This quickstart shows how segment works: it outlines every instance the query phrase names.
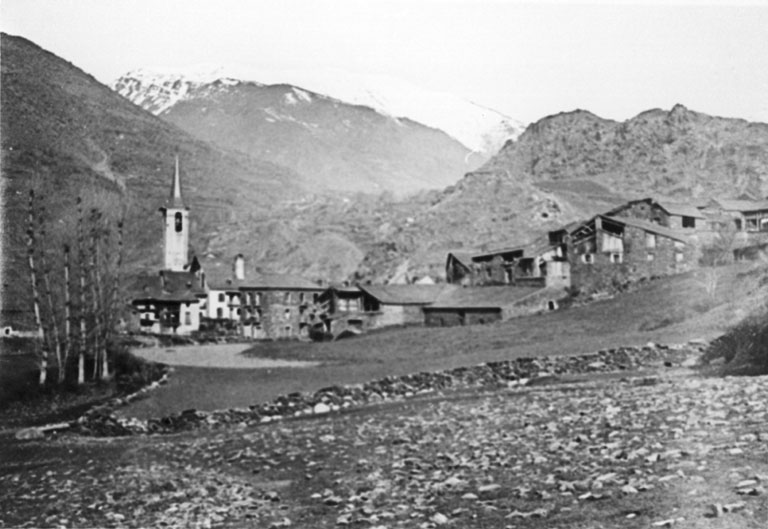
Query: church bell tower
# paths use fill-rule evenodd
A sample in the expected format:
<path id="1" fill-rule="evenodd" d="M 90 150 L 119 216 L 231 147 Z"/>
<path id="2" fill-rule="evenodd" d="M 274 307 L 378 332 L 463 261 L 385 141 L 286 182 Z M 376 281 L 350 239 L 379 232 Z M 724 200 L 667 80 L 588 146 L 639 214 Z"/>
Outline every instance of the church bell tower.
<path id="1" fill-rule="evenodd" d="M 159 208 L 163 215 L 164 227 L 164 269 L 172 271 L 183 271 L 188 263 L 189 226 L 189 211 L 182 202 L 178 155 L 175 161 L 175 170 L 170 198 L 164 207 Z"/>

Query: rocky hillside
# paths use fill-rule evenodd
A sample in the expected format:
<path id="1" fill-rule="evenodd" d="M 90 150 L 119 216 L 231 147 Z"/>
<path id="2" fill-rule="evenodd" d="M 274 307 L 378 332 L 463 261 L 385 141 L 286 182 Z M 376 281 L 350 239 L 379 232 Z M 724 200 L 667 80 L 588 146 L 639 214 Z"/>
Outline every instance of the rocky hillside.
<path id="1" fill-rule="evenodd" d="M 768 124 L 711 116 L 690 110 L 679 104 L 669 111 L 654 108 L 622 123 L 600 118 L 589 112 L 580 110 L 549 116 L 531 125 L 516 142 L 510 142 L 480 170 L 534 182 L 580 179 L 591 180 L 623 194 L 640 194 L 654 193 L 682 197 L 733 196 L 748 192 L 760 198 L 768 194 Z"/>
<path id="2" fill-rule="evenodd" d="M 200 139 L 290 168 L 303 176 L 315 191 L 357 192 L 376 193 L 387 191 L 401 195 L 424 189 L 441 189 L 457 181 L 465 173 L 481 164 L 486 158 L 472 155 L 468 149 L 445 133 L 405 118 L 390 116 L 364 106 L 352 105 L 289 85 L 270 85 L 218 78 L 209 82 L 194 81 L 181 77 L 148 77 L 135 74 L 122 77 L 114 85 L 116 91 L 130 100 Z"/>

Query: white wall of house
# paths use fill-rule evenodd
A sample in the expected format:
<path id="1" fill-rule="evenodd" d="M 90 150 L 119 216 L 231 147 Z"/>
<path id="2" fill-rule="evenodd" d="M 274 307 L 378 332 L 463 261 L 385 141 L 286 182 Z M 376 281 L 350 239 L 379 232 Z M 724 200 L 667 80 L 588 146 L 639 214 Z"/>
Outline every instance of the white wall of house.
<path id="1" fill-rule="evenodd" d="M 239 308 L 240 306 L 240 293 L 228 292 L 224 290 L 218 290 L 210 289 L 207 295 L 206 309 L 205 316 L 212 319 L 227 319 L 235 321 L 240 320 Z"/>
<path id="2" fill-rule="evenodd" d="M 186 335 L 198 330 L 200 325 L 200 303 L 197 299 L 196 301 L 184 302 L 180 303 L 179 318 L 179 325 L 176 329 L 176 334 Z"/>

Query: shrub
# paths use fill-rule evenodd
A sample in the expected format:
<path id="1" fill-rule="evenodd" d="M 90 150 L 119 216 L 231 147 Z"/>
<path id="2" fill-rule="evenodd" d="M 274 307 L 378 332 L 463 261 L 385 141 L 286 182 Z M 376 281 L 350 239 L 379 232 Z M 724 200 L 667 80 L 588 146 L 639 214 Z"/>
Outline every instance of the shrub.
<path id="1" fill-rule="evenodd" d="M 733 327 L 726 334 L 714 340 L 703 359 L 706 363 L 721 357 L 726 363 L 726 372 L 752 374 L 768 374 L 768 305 L 757 313 L 752 315 Z"/>
<path id="2" fill-rule="evenodd" d="M 133 390 L 150 383 L 160 378 L 166 368 L 165 365 L 147 361 L 130 353 L 126 347 L 118 346 L 111 353 L 113 363 L 112 367 L 115 374 L 115 380 L 120 388 L 126 390 Z"/>

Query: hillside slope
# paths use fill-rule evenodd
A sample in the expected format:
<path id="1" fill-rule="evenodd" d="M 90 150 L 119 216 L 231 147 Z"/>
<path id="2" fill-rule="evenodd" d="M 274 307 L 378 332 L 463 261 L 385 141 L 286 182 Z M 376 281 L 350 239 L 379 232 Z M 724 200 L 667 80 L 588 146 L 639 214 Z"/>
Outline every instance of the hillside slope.
<path id="1" fill-rule="evenodd" d="M 201 139 L 291 168 L 305 177 L 315 190 L 376 193 L 386 191 L 401 195 L 424 189 L 440 189 L 455 182 L 466 172 L 480 165 L 485 159 L 472 155 L 468 149 L 442 131 L 425 126 L 408 119 L 386 115 L 364 106 L 352 105 L 289 85 L 266 85 L 229 79 L 216 79 L 210 82 L 197 82 L 175 77 L 145 78 L 139 75 L 126 75 L 115 82 L 115 90 L 130 100 Z"/>
<path id="2" fill-rule="evenodd" d="M 169 194 L 175 154 L 181 158 L 185 198 L 196 207 L 192 231 L 206 233 L 257 206 L 266 209 L 277 207 L 284 201 L 303 195 L 304 184 L 299 176 L 288 169 L 210 146 L 132 104 L 74 66 L 25 39 L 3 34 L 0 38 L 0 51 L 2 55 L 1 118 L 4 234 L 3 303 L 27 305 L 29 298 L 24 247 L 27 198 L 30 188 L 35 190 L 50 222 L 49 242 L 60 241 L 74 234 L 75 198 L 82 195 L 86 209 L 96 205 L 108 213 L 118 215 L 122 208 L 127 210 L 126 239 L 129 265 L 155 268 L 161 264 L 162 244 L 158 209 Z M 51 261 L 60 256 L 60 246 L 51 244 Z"/>
<path id="3" fill-rule="evenodd" d="M 768 124 L 712 116 L 689 110 L 682 105 L 677 105 L 669 111 L 652 109 L 622 123 L 600 118 L 589 112 L 580 110 L 549 116 L 531 125 L 517 141 L 507 143 L 496 156 L 484 165 L 480 170 L 532 181 L 578 179 L 591 180 L 623 194 L 656 193 L 684 198 L 717 195 L 734 196 L 747 192 L 759 198 L 768 195 Z"/>

